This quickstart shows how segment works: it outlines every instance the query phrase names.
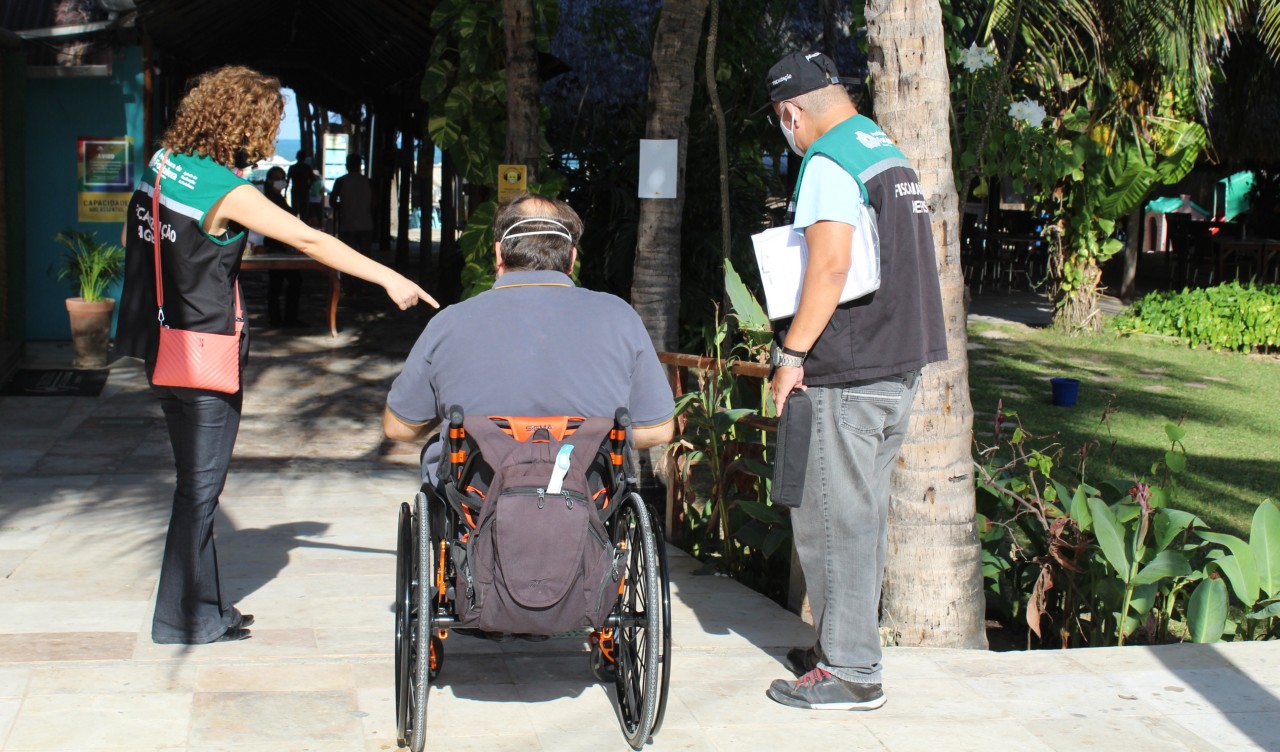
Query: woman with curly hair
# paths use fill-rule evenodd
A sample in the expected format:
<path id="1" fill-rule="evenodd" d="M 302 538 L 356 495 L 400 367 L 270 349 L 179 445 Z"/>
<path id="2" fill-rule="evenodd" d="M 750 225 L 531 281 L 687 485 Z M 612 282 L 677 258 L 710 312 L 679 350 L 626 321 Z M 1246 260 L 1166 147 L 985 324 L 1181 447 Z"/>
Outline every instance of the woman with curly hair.
<path id="1" fill-rule="evenodd" d="M 236 172 L 271 155 L 284 107 L 279 81 L 246 67 L 229 66 L 198 76 L 180 103 L 131 200 L 122 241 L 127 248 L 126 271 L 117 339 L 118 353 L 143 359 L 151 381 L 159 345 L 153 228 L 160 228 L 165 324 L 173 328 L 230 335 L 237 330 L 236 310 L 244 308 L 237 281 L 248 229 L 298 249 L 330 267 L 381 286 L 401 310 L 423 301 L 437 305 L 418 285 L 278 207 Z M 178 475 L 152 626 L 153 642 L 191 644 L 245 639 L 253 619 L 230 605 L 221 589 L 213 531 L 214 516 L 225 481 L 240 420 L 243 390 L 233 393 L 150 384 L 166 420 Z M 248 353 L 248 322 L 241 322 L 240 370 L 243 375 Z M 159 190 L 158 217 L 152 217 L 153 194 Z"/>

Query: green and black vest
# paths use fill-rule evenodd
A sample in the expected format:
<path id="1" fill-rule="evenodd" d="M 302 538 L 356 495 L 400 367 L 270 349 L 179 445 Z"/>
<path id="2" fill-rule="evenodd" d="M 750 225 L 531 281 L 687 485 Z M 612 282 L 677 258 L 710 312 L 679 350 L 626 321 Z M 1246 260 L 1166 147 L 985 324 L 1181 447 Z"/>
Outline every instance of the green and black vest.
<path id="1" fill-rule="evenodd" d="M 856 300 L 840 304 L 811 350 L 804 367 L 806 385 L 834 386 L 911 371 L 947 358 L 945 328 L 928 204 L 909 160 L 879 127 L 865 116 L 857 115 L 833 127 L 810 146 L 805 155 L 793 200 L 793 208 L 809 161 L 818 153 L 833 160 L 855 179 L 879 232 L 881 281 L 879 290 Z M 775 324 L 777 341 L 784 341 L 791 318 Z"/>
<path id="2" fill-rule="evenodd" d="M 231 334 L 234 330 L 234 292 L 247 235 L 241 227 L 232 227 L 220 238 L 206 233 L 202 225 L 206 213 L 231 190 L 248 183 L 229 168 L 206 156 L 173 153 L 169 156 L 161 182 L 159 219 L 166 322 L 171 327 L 209 333 Z M 152 202 L 156 173 L 163 151 L 158 151 L 145 169 L 128 207 L 125 232 L 126 266 L 120 313 L 117 328 L 116 353 L 145 360 L 150 374 L 158 347 L 159 333 L 155 287 Z M 246 363 L 248 350 L 248 328 L 247 321 L 241 341 L 241 368 Z"/>

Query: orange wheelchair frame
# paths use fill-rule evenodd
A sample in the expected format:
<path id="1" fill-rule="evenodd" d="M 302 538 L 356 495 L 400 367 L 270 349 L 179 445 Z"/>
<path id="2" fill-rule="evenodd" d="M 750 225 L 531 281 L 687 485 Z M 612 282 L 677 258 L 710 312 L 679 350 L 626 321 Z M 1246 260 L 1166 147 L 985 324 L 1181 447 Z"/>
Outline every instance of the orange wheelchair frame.
<path id="1" fill-rule="evenodd" d="M 635 489 L 624 462 L 630 420 L 626 410 L 620 408 L 601 452 L 608 457 L 600 508 L 606 512 L 605 525 L 617 559 L 626 561 L 625 575 L 619 582 L 617 600 L 603 625 L 587 635 L 590 669 L 596 679 L 610 688 L 625 739 L 637 751 L 661 729 L 669 686 L 671 629 L 669 582 L 665 551 L 650 510 Z M 400 744 L 416 752 L 425 749 L 426 711 L 430 687 L 443 667 L 445 643 L 451 629 L 460 626 L 454 592 L 455 564 L 449 550 L 476 527 L 468 506 L 450 502 L 449 483 L 465 494 L 468 475 L 479 459 L 468 442 L 461 407 L 450 407 L 448 413 L 446 494 L 425 483 L 412 503 L 401 504 L 398 523 L 395 653 L 397 725 Z M 558 440 L 571 433 L 583 419 L 561 416 L 550 418 L 492 417 L 496 424 L 519 441 L 530 440 L 532 426 L 550 427 Z"/>

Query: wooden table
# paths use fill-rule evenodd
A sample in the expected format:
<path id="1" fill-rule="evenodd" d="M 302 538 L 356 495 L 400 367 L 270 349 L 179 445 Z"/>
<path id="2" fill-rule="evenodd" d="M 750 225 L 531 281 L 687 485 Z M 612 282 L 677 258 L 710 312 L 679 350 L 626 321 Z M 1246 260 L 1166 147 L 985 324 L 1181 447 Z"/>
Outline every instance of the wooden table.
<path id="1" fill-rule="evenodd" d="M 339 272 L 305 255 L 282 253 L 273 254 L 257 254 L 243 258 L 241 264 L 241 271 L 280 270 L 294 270 L 324 272 L 328 274 L 330 287 L 328 306 L 328 318 L 332 337 L 337 337 L 336 318 L 340 291 Z"/>
<path id="2" fill-rule="evenodd" d="M 1215 238 L 1213 243 L 1216 250 L 1218 279 L 1221 281 L 1226 279 L 1226 268 L 1229 259 L 1238 259 L 1243 256 L 1249 257 L 1257 262 L 1258 278 L 1265 283 L 1269 266 L 1280 252 L 1280 240 L 1263 238 L 1255 239 Z"/>

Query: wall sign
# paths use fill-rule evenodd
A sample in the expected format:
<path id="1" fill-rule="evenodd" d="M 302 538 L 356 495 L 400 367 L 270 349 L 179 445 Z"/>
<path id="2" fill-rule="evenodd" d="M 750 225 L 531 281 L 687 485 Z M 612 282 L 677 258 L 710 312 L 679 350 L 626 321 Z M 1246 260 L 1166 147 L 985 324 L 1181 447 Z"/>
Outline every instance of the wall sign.
<path id="1" fill-rule="evenodd" d="M 527 166 L 522 164 L 500 164 L 498 168 L 498 199 L 501 203 L 527 192 Z"/>
<path id="2" fill-rule="evenodd" d="M 127 136 L 115 137 L 79 137 L 78 142 L 77 176 L 78 180 L 78 222 L 93 222 L 121 223 L 125 221 L 126 210 L 134 189 L 135 178 L 132 157 L 132 138 Z"/>
<path id="3" fill-rule="evenodd" d="M 679 140 L 666 140 L 640 139 L 639 162 L 638 197 L 650 199 L 673 199 L 678 197 L 677 181 Z"/>

